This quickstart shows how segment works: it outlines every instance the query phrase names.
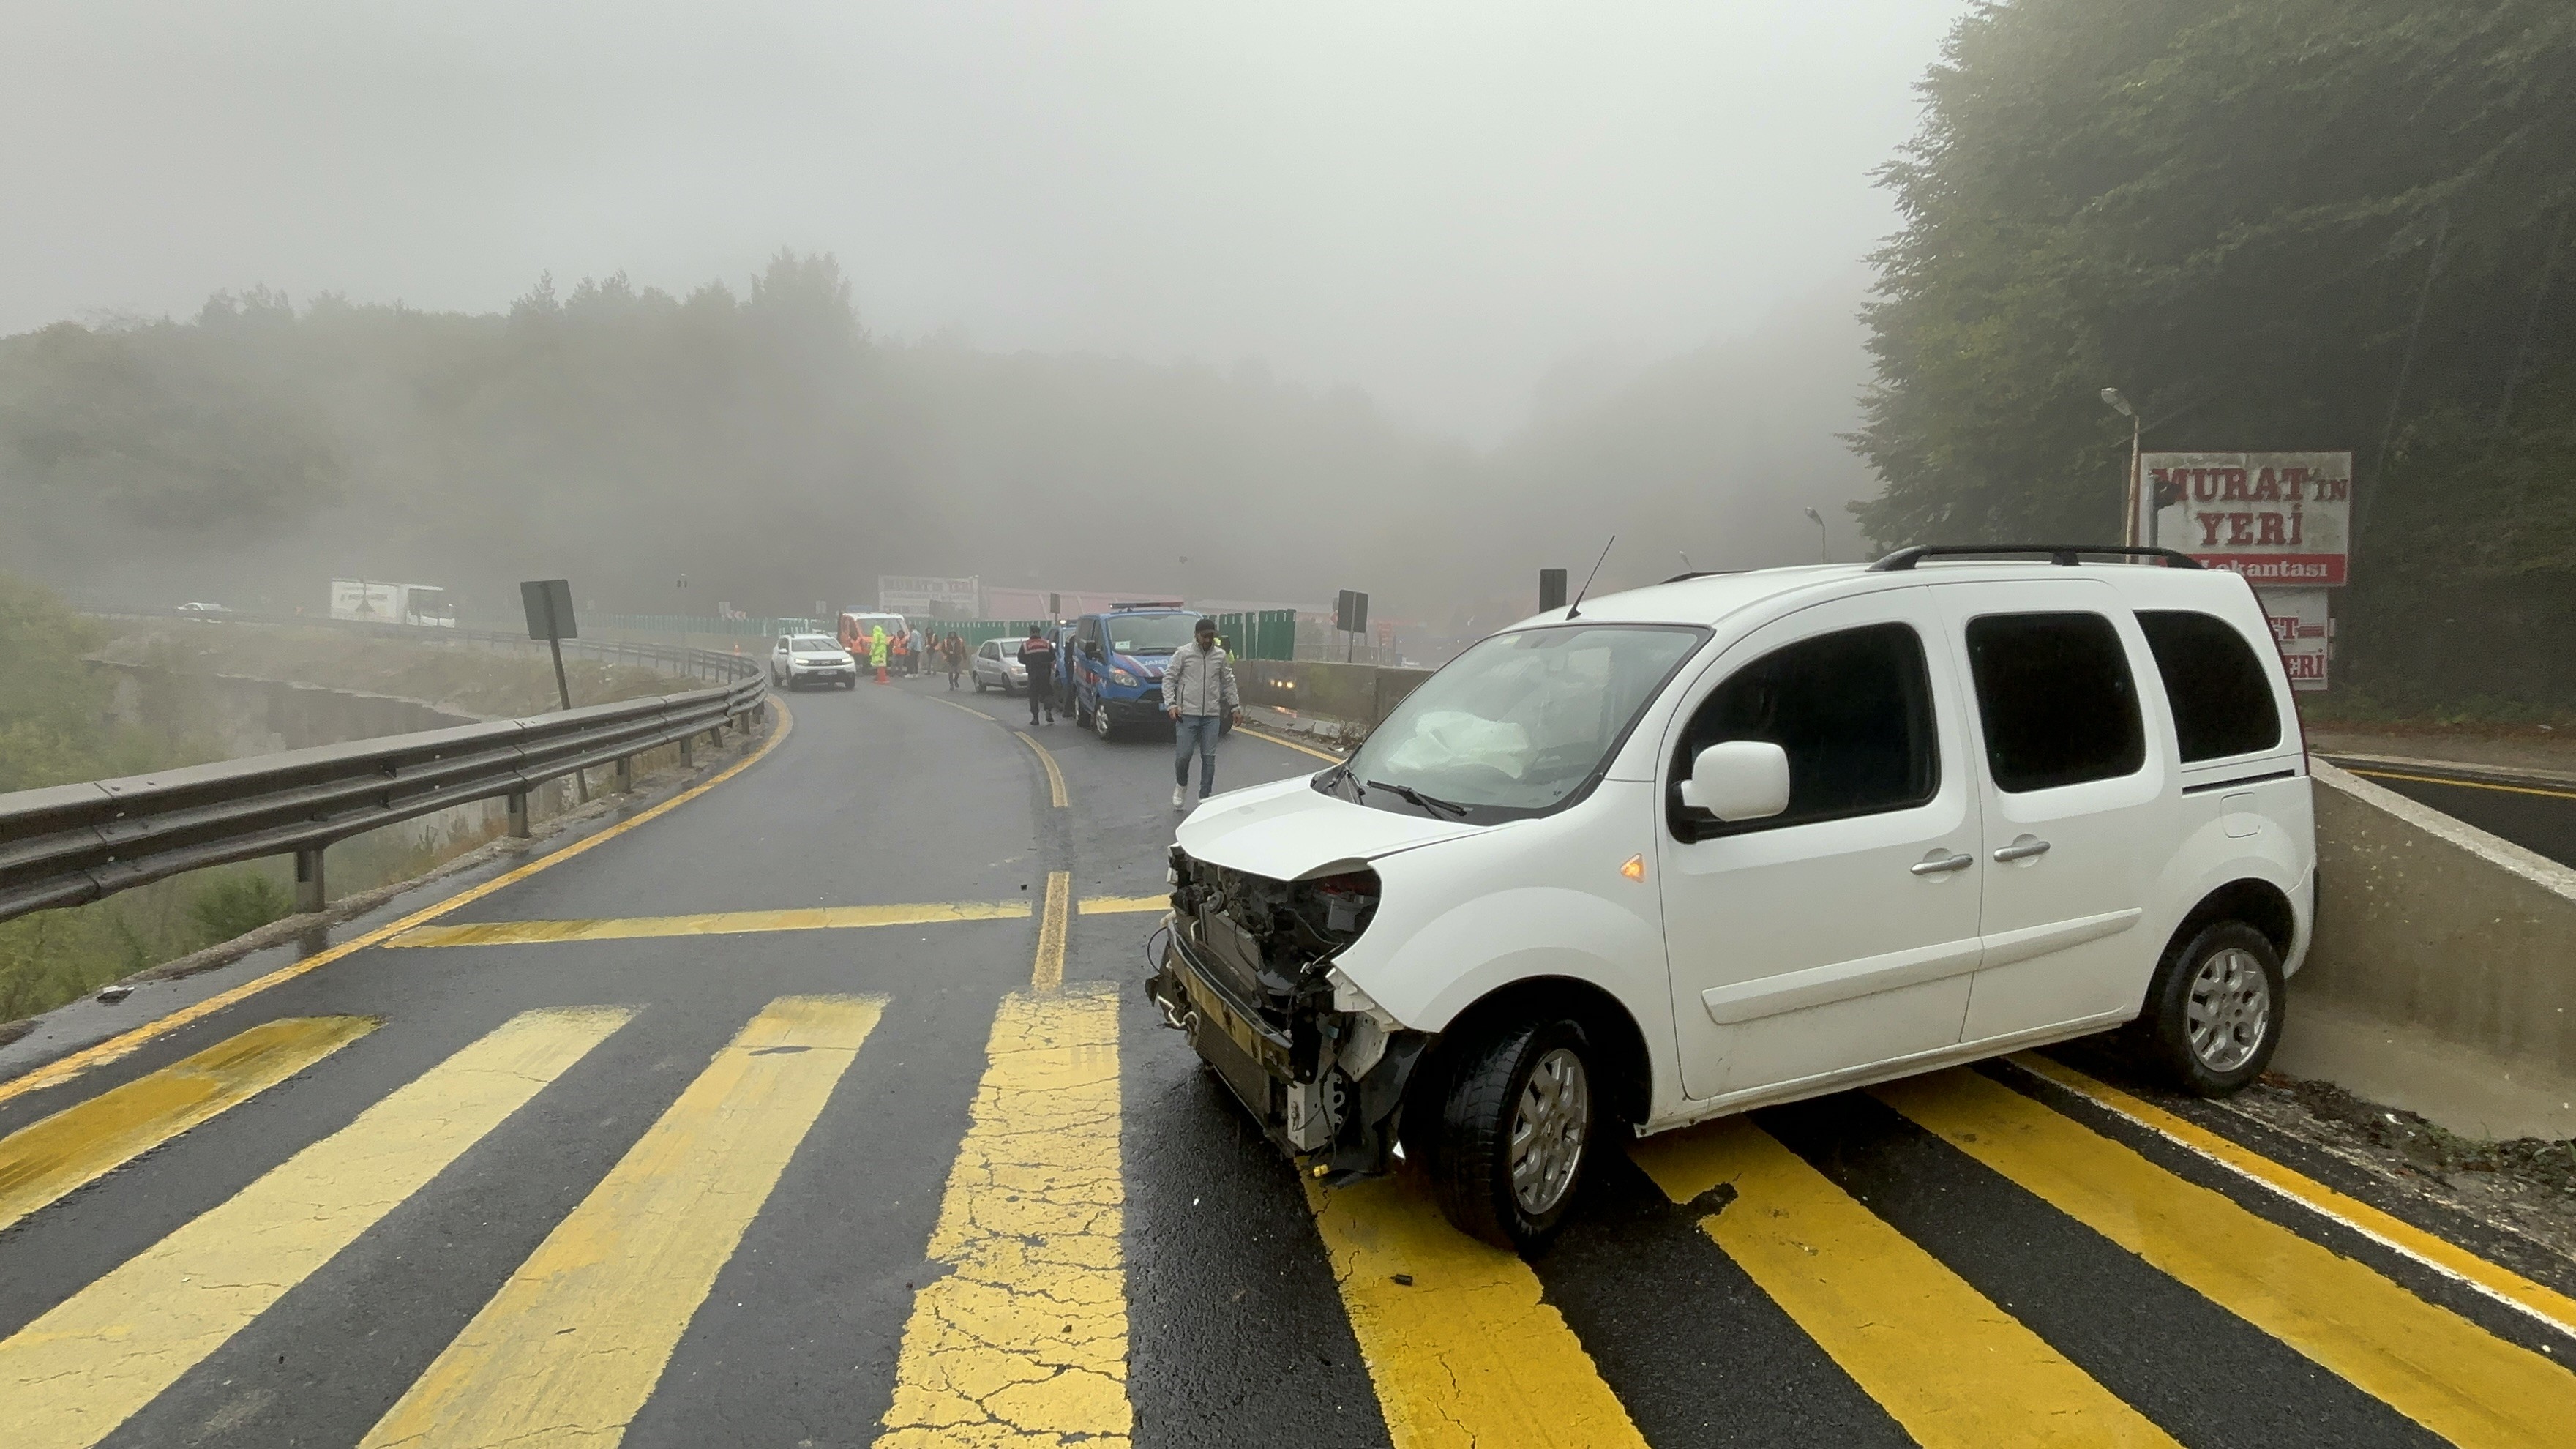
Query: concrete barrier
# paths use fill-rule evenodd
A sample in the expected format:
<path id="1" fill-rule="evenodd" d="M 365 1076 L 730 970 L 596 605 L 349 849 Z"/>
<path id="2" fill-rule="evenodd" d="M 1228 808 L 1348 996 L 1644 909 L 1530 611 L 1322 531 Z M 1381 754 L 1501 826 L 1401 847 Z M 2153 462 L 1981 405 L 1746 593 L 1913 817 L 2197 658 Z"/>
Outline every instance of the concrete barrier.
<path id="1" fill-rule="evenodd" d="M 2478 1135 L 2568 1135 L 2576 1120 L 2566 1092 L 2576 1077 L 2576 871 L 2320 761 L 2314 764 L 2320 895 L 2314 944 L 2295 982 L 2278 1070 L 2323 1078 Z"/>
<path id="2" fill-rule="evenodd" d="M 1308 661 L 1237 660 L 1234 666 L 1244 702 L 1340 720 L 1371 728 L 1382 722 L 1398 703 L 1432 675 L 1432 670 Z"/>

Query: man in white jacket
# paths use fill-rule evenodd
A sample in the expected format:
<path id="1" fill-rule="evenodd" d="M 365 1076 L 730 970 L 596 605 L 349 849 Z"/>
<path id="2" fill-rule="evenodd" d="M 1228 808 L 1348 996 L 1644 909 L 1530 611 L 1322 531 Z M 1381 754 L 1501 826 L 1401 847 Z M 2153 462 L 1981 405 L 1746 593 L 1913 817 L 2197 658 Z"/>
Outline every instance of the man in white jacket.
<path id="1" fill-rule="evenodd" d="M 1241 719 L 1238 690 L 1227 651 L 1217 643 L 1215 621 L 1202 617 L 1196 622 L 1194 643 L 1171 654 L 1160 689 L 1165 710 L 1174 723 L 1176 738 L 1174 808 L 1183 810 L 1189 803 L 1187 788 L 1191 755 L 1195 749 L 1200 761 L 1199 800 L 1212 794 L 1217 744 L 1227 719 Z"/>

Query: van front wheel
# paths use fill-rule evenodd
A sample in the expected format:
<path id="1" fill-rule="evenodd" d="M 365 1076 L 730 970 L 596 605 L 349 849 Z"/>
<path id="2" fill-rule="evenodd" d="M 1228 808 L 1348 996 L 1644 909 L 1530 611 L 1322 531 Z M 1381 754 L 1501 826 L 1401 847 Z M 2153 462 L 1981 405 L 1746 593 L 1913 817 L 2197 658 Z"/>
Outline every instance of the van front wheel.
<path id="1" fill-rule="evenodd" d="M 2283 1022 L 2284 986 L 2278 954 L 2268 937 L 2243 922 L 2230 920 L 2211 923 L 2167 955 L 2156 976 L 2138 1029 L 2163 1075 L 2184 1091 L 2209 1098 L 2233 1094 L 2265 1070 L 2279 1041 Z"/>
<path id="2" fill-rule="evenodd" d="M 1462 1230 L 1497 1246 L 1522 1252 L 1537 1246 L 1559 1229 L 1578 1195 L 1599 1116 L 1592 1048 L 1580 1025 L 1569 1019 L 1550 1018 L 1507 1025 L 1458 1055 L 1439 1107 L 1426 1166 L 1435 1197 L 1447 1217 Z"/>

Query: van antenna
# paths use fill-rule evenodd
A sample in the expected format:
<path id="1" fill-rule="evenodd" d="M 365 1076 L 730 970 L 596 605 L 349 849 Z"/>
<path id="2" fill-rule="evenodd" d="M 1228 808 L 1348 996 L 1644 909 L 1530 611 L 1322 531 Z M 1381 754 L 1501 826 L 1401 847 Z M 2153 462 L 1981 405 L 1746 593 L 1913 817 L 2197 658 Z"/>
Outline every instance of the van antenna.
<path id="1" fill-rule="evenodd" d="M 1588 574 L 1583 586 L 1578 592 L 1573 603 L 1568 607 L 1566 618 L 1569 622 L 1579 617 L 1579 607 L 1597 573 L 1612 545 L 1615 545 L 1616 535 L 1612 534 L 1601 555 L 1597 560 L 1594 569 Z"/>

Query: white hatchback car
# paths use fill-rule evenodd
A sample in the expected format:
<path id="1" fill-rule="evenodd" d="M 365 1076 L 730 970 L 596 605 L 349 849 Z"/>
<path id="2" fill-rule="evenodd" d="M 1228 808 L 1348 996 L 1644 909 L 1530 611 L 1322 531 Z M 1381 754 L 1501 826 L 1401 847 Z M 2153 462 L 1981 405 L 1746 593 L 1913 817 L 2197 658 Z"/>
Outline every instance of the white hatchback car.
<path id="1" fill-rule="evenodd" d="M 1500 1245 L 1530 1246 L 1560 1224 L 1607 1124 L 1645 1133 L 2134 1023 L 2132 1034 L 2176 1084 L 2209 1095 L 2239 1089 L 2269 1060 L 2313 918 L 2312 786 L 2289 687 L 2264 616 L 2245 580 L 2169 554 L 2097 566 L 2069 549 L 1905 549 L 1873 564 L 1693 576 L 1543 614 L 1478 643 L 1418 688 L 1344 765 L 1208 800 L 1177 831 L 1170 938 L 1148 990 L 1281 1146 L 1313 1170 L 1383 1172 L 1400 1140 L 1458 1226 Z"/>

